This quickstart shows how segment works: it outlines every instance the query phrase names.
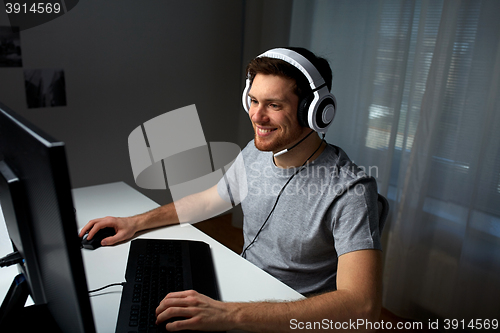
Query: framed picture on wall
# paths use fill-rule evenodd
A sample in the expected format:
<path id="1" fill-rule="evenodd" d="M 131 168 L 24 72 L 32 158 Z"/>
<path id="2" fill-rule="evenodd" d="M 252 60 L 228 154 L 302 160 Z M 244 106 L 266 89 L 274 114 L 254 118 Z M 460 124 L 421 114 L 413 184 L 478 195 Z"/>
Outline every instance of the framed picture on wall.
<path id="1" fill-rule="evenodd" d="M 26 96 L 28 108 L 38 108 L 62 106 L 66 106 L 66 95 L 64 71 L 61 69 L 33 69 L 31 70 L 24 70 L 25 86 Z"/>

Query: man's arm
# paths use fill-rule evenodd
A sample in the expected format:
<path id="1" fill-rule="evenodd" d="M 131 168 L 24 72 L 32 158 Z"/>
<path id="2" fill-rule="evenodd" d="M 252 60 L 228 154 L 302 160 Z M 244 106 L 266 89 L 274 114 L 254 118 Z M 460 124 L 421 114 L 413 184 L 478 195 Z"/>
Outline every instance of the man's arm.
<path id="1" fill-rule="evenodd" d="M 276 303 L 271 302 L 251 303 L 225 303 L 216 301 L 192 291 L 182 292 L 169 294 L 160 304 L 157 311 L 158 324 L 172 317 L 186 317 L 190 319 L 167 324 L 168 330 L 194 329 L 205 330 L 222 330 L 239 329 L 255 332 L 283 332 L 294 331 L 294 322 L 297 328 L 300 323 L 315 322 L 332 324 L 334 328 L 336 323 L 347 323 L 363 319 L 372 323 L 378 320 L 381 307 L 382 269 L 381 252 L 377 250 L 362 250 L 344 254 L 338 258 L 337 290 L 300 301 Z"/>
<path id="2" fill-rule="evenodd" d="M 116 232 L 115 236 L 109 237 L 104 239 L 102 245 L 112 245 L 132 238 L 138 231 L 182 223 L 194 223 L 214 216 L 226 210 L 229 204 L 220 197 L 217 191 L 217 184 L 207 190 L 188 196 L 177 201 L 157 208 L 142 214 L 129 217 L 112 217 L 110 216 L 89 221 L 80 232 L 80 238 L 89 231 L 88 240 L 92 239 L 96 232 L 105 227 L 113 227 Z"/>

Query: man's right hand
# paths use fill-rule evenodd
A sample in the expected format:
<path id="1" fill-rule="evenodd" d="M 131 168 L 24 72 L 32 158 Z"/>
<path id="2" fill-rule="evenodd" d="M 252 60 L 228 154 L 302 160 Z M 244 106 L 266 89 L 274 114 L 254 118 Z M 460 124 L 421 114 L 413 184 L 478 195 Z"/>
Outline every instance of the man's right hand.
<path id="1" fill-rule="evenodd" d="M 102 242 L 102 245 L 107 246 L 116 244 L 120 242 L 126 241 L 132 238 L 137 231 L 137 227 L 132 217 L 115 217 L 107 216 L 107 217 L 95 219 L 88 222 L 82 229 L 79 234 L 80 238 L 88 232 L 87 240 L 91 240 L 98 231 L 106 227 L 111 227 L 115 229 L 115 236 L 105 238 Z"/>

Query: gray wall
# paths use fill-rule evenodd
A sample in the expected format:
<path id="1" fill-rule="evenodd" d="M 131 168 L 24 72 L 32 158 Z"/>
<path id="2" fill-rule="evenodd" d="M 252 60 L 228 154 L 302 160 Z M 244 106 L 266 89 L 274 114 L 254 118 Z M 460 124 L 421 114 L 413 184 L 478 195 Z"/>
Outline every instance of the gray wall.
<path id="1" fill-rule="evenodd" d="M 238 143 L 242 147 L 252 138 L 252 129 L 240 103 L 244 69 L 248 60 L 269 47 L 288 44 L 291 1 L 240 1 L 236 0 L 162 1 L 84 0 L 63 16 L 50 22 L 21 32 L 23 68 L 0 68 L 0 100 L 5 104 L 53 136 L 65 142 L 73 188 L 117 181 L 123 181 L 135 187 L 129 160 L 127 139 L 130 132 L 144 122 L 160 114 L 191 104 L 196 104 L 207 141 L 226 141 Z M 67 107 L 28 109 L 25 96 L 23 69 L 61 68 L 65 71 Z M 172 200 L 168 191 L 138 190 L 162 204 Z M 8 27 L 9 21 L 4 11 L 0 11 L 0 25 Z"/>

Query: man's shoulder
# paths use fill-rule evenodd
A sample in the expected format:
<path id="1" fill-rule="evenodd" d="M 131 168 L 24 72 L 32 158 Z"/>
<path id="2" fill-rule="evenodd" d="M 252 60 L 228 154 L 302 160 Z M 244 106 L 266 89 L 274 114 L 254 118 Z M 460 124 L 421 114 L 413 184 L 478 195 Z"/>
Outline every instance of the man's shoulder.
<path id="1" fill-rule="evenodd" d="M 337 178 L 337 182 L 356 182 L 362 179 L 372 178 L 367 172 L 366 168 L 358 165 L 353 161 L 349 157 L 345 151 L 341 148 L 337 146 L 329 144 L 326 150 L 325 159 L 324 157 L 323 163 L 329 164 L 332 174 Z"/>

